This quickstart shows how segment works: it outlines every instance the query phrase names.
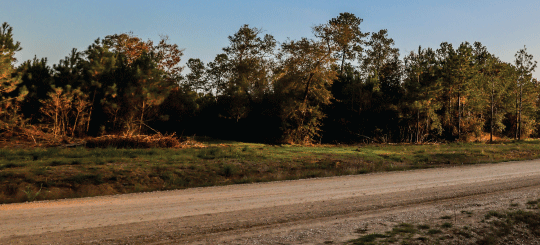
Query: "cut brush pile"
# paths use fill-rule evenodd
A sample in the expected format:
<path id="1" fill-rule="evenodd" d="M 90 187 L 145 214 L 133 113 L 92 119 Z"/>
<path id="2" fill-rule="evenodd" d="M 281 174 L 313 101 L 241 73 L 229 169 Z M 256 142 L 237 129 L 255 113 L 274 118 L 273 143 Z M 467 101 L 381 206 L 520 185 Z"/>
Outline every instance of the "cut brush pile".
<path id="1" fill-rule="evenodd" d="M 167 135 L 158 134 L 154 135 L 137 135 L 129 136 L 107 135 L 95 138 L 87 139 L 86 143 L 86 147 L 91 148 L 105 148 L 109 147 L 116 148 L 176 148 L 199 147 L 204 147 L 204 145 L 188 138 L 178 138 L 175 134 Z"/>

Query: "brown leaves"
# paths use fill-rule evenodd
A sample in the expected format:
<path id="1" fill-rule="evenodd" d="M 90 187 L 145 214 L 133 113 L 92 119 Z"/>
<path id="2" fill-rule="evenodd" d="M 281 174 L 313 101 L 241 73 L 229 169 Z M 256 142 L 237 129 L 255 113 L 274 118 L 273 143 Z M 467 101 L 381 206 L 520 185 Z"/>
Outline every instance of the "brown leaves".
<path id="1" fill-rule="evenodd" d="M 95 138 L 88 139 L 86 143 L 86 147 L 93 148 L 105 148 L 109 147 L 120 148 L 177 148 L 200 147 L 205 147 L 201 143 L 188 139 L 180 140 L 175 134 L 167 135 L 158 134 L 154 135 L 141 135 L 129 136 L 107 135 Z"/>

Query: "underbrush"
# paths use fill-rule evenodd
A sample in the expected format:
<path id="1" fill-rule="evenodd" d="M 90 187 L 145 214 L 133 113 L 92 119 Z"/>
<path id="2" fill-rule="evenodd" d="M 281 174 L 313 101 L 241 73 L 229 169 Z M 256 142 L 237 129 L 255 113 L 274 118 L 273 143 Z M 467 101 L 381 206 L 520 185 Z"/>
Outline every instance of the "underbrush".
<path id="1" fill-rule="evenodd" d="M 131 136 L 109 135 L 94 138 L 90 138 L 86 140 L 85 146 L 89 148 L 180 148 L 188 145 L 180 143 L 188 141 L 185 139 L 180 139 L 174 135 L 165 135 L 157 134 L 155 135 L 137 135 Z"/>

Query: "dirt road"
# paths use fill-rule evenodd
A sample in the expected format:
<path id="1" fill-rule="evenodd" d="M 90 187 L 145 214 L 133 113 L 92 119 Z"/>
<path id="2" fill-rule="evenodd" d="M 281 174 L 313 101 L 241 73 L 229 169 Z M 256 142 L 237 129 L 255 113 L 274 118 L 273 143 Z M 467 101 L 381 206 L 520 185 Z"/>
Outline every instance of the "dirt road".
<path id="1" fill-rule="evenodd" d="M 338 241 L 353 238 L 351 230 L 361 225 L 361 220 L 397 213 L 427 211 L 427 206 L 442 205 L 452 202 L 461 205 L 489 200 L 493 203 L 517 198 L 514 193 L 527 196 L 536 196 L 540 190 L 540 160 L 526 161 L 435 169 L 430 169 L 291 181 L 237 185 L 158 192 L 4 205 L 0 205 L 0 244 L 71 244 L 76 243 L 121 244 L 247 243 L 279 243 L 272 238 L 281 237 L 289 243 L 321 243 L 327 240 Z M 340 224 L 348 224 L 342 229 L 335 228 Z M 320 234 L 313 234 L 314 226 L 318 230 Z"/>

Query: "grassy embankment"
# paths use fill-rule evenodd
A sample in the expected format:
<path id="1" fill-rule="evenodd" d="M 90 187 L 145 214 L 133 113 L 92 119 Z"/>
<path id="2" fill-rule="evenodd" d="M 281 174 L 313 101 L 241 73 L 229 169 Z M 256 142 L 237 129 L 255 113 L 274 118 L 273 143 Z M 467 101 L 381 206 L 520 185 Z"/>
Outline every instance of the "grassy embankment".
<path id="1" fill-rule="evenodd" d="M 72 149 L 50 148 L 39 148 L 27 150 L 17 149 L 0 149 L 0 203 L 5 203 L 102 195 L 207 186 L 331 176 L 369 173 L 381 171 L 390 171 L 527 159 L 540 158 L 540 141 L 535 141 L 511 142 L 497 144 L 463 143 L 432 145 L 412 145 L 408 144 L 388 145 L 332 146 L 321 146 L 311 147 L 286 145 L 282 146 L 232 142 L 207 142 L 205 148 L 171 149 L 98 149 L 76 148 Z"/>

